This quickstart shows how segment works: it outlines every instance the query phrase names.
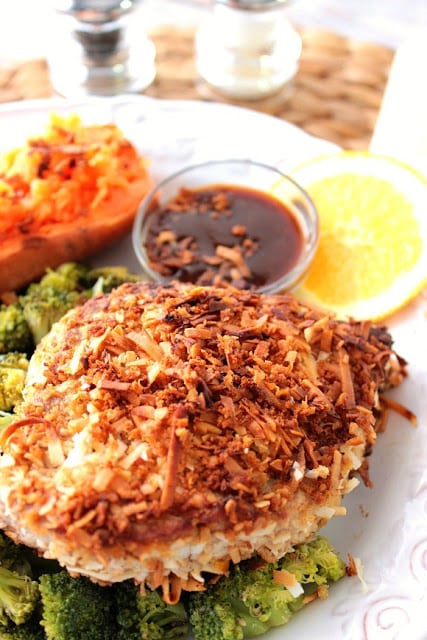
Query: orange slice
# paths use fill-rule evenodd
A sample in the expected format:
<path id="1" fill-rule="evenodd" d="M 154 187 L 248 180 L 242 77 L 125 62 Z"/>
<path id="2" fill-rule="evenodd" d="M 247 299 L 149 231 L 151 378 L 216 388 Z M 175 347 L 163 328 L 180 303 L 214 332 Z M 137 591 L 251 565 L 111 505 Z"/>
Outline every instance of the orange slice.
<path id="1" fill-rule="evenodd" d="M 306 163 L 292 172 L 292 176 L 308 191 L 318 209 L 320 226 L 319 246 L 306 278 L 295 292 L 298 297 L 335 313 L 340 317 L 378 320 L 390 315 L 416 296 L 427 284 L 427 180 L 411 168 L 393 159 L 368 152 L 343 151 L 339 153 L 321 157 Z M 280 194 L 280 183 L 273 190 Z"/>

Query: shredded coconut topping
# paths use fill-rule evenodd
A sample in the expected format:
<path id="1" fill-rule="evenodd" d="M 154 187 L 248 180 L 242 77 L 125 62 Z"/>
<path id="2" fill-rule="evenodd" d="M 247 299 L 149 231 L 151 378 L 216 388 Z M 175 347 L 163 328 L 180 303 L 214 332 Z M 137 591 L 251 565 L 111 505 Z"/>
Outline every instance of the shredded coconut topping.
<path id="1" fill-rule="evenodd" d="M 160 585 L 173 572 L 186 580 L 187 589 L 203 571 L 226 572 L 229 563 L 257 552 L 269 559 L 311 534 L 328 518 L 345 512 L 338 505 L 344 491 L 349 488 L 348 476 L 376 441 L 377 393 L 401 381 L 406 372 L 403 360 L 394 356 L 389 335 L 384 329 L 362 323 L 339 321 L 299 303 L 292 295 L 265 296 L 245 291 L 176 284 L 168 287 L 139 283 L 127 284 L 68 313 L 38 347 L 31 364 L 20 420 L 1 433 L 1 448 L 16 464 L 2 468 L 9 526 L 52 536 L 77 556 L 86 548 L 106 567 L 111 558 L 129 554 L 145 568 L 140 573 L 153 585 Z M 290 526 L 294 501 L 313 512 L 307 532 L 287 538 L 283 529 Z M 168 549 L 180 541 L 190 549 L 179 567 L 167 558 Z M 149 556 L 150 545 L 163 545 L 160 557 Z M 198 555 L 198 544 L 206 550 Z M 204 559 L 210 545 L 209 561 Z"/>

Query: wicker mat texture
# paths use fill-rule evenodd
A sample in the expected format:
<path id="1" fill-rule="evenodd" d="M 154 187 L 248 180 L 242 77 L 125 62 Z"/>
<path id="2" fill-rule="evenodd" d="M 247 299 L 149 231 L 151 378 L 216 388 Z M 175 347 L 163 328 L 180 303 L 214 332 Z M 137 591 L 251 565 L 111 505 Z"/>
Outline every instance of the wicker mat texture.
<path id="1" fill-rule="evenodd" d="M 227 99 L 211 90 L 198 76 L 194 64 L 194 32 L 189 30 L 165 28 L 158 29 L 150 34 L 156 46 L 157 78 L 144 93 L 159 98 L 214 100 L 228 102 L 275 115 L 299 126 L 307 132 L 338 144 L 347 149 L 363 149 L 368 147 L 373 132 L 394 52 L 380 45 L 353 40 L 336 34 L 315 29 L 305 29 L 301 31 L 303 46 L 299 69 L 292 86 L 282 93 L 268 99 L 245 102 Z M 0 102 L 47 97 L 55 95 L 50 83 L 48 70 L 45 60 L 31 60 L 18 63 L 9 68 L 0 68 Z"/>

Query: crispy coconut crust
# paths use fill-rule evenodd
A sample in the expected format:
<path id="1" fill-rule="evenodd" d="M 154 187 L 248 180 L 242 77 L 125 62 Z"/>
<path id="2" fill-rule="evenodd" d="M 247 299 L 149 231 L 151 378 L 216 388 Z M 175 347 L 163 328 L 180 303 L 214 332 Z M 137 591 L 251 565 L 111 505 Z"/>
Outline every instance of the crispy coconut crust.
<path id="1" fill-rule="evenodd" d="M 342 322 L 300 303 L 291 295 L 266 296 L 239 290 L 174 284 L 168 287 L 141 283 L 127 284 L 68 313 L 39 345 L 32 359 L 19 419 L 1 434 L 0 524 L 19 540 L 60 561 L 71 570 L 107 583 L 132 578 L 153 588 L 162 586 L 170 601 L 177 600 L 181 589 L 203 589 L 204 572 L 224 574 L 231 563 L 258 553 L 267 560 L 283 556 L 294 545 L 310 538 L 331 516 L 344 514 L 341 497 L 358 483 L 352 472 L 365 467 L 365 457 L 376 440 L 376 425 L 381 413 L 381 392 L 400 383 L 405 374 L 405 362 L 393 352 L 388 331 L 365 322 Z"/>

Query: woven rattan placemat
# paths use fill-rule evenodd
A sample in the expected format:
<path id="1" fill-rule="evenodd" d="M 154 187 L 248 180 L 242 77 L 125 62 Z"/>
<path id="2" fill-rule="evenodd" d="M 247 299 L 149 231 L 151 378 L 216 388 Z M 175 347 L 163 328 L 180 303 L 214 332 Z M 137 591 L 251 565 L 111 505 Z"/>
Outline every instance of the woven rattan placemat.
<path id="1" fill-rule="evenodd" d="M 357 41 L 333 33 L 311 29 L 302 29 L 303 48 L 299 69 L 292 87 L 283 93 L 266 100 L 234 103 L 272 114 L 296 124 L 308 132 L 350 149 L 362 149 L 368 147 L 378 113 L 394 52 L 380 45 Z M 194 62 L 194 31 L 180 29 L 162 28 L 150 34 L 156 46 L 157 76 L 155 82 L 146 90 L 145 94 L 161 98 L 217 100 L 231 102 L 208 88 L 198 77 Z M 47 66 L 44 60 L 32 60 L 18 63 L 8 68 L 0 68 L 0 102 L 47 97 L 54 95 L 49 79 Z"/>

